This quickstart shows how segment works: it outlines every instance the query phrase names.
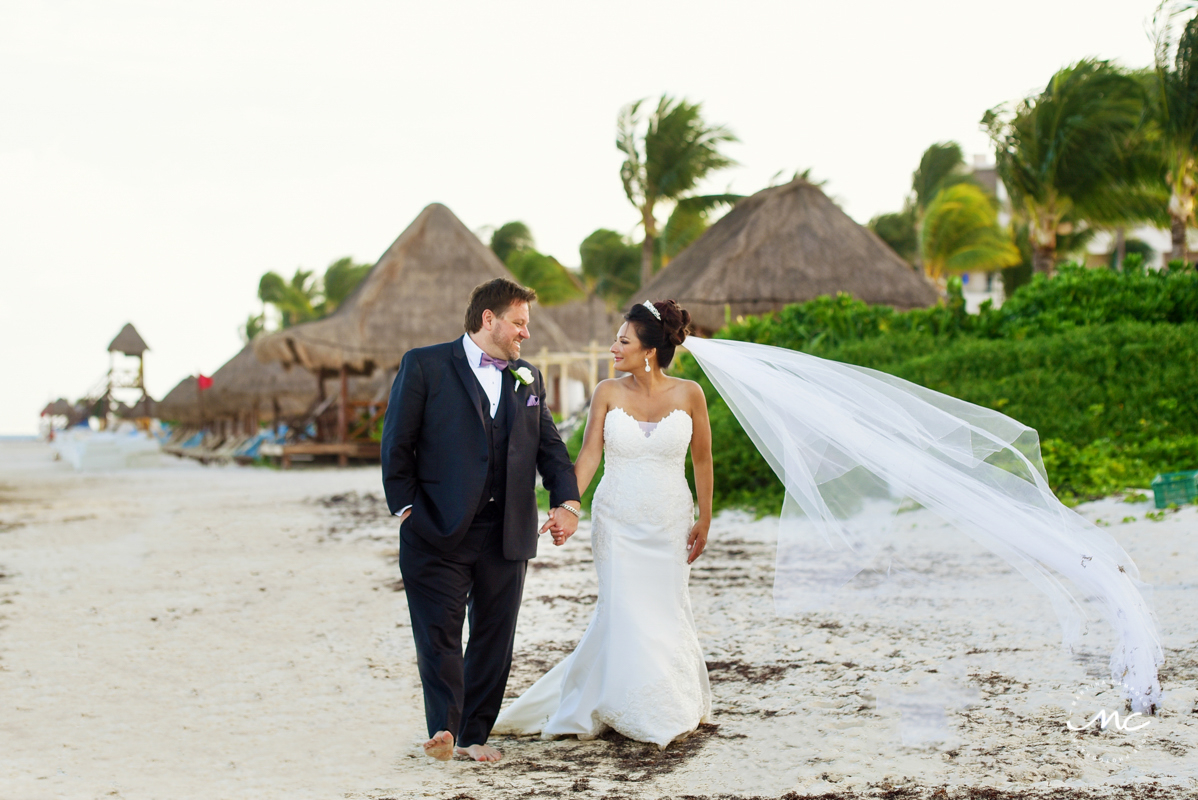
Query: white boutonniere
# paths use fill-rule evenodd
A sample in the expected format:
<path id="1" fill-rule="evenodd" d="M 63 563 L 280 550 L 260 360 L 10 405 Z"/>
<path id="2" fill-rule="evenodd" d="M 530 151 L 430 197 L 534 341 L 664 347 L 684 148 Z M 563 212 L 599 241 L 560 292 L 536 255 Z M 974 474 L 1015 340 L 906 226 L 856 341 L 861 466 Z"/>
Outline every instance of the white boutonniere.
<path id="1" fill-rule="evenodd" d="M 529 385 L 533 383 L 533 375 L 531 371 L 528 367 L 521 367 L 517 369 L 510 369 L 515 378 L 525 385 Z"/>

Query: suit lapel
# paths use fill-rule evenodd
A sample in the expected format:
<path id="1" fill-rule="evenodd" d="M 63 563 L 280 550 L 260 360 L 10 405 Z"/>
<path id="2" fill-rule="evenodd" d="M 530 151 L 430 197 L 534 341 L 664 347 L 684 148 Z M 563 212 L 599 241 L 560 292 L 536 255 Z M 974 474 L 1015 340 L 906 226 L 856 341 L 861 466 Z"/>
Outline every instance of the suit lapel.
<path id="1" fill-rule="evenodd" d="M 514 425 L 514 421 L 519 398 L 519 394 L 516 389 L 515 379 L 510 370 L 503 370 L 503 376 L 502 391 L 504 392 L 508 401 L 506 404 L 505 423 L 509 432 L 509 438 L 515 432 Z"/>
<path id="2" fill-rule="evenodd" d="M 480 424 L 486 427 L 487 421 L 483 419 L 482 404 L 482 391 L 477 379 L 467 361 L 464 347 L 460 339 L 454 341 L 452 350 L 453 356 L 452 360 L 455 370 L 471 400 L 471 404 L 475 411 Z"/>

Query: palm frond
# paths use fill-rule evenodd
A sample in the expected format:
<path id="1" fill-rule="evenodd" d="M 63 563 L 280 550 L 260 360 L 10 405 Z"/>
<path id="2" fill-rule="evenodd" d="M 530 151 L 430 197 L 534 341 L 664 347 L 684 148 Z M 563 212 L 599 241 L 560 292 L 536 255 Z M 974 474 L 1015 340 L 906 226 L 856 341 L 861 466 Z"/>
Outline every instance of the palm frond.
<path id="1" fill-rule="evenodd" d="M 919 209 L 925 209 L 939 190 L 952 183 L 968 180 L 961 148 L 957 142 L 949 141 L 934 144 L 927 148 L 921 158 L 919 166 L 912 175 L 912 186 Z"/>
<path id="2" fill-rule="evenodd" d="M 1147 95 L 1141 81 L 1106 61 L 1086 59 L 1056 72 L 1042 92 L 1027 98 L 1013 107 L 1001 106 L 987 111 L 981 122 L 995 144 L 997 170 L 1016 207 L 1025 209 L 1033 222 L 1045 215 L 1059 220 L 1071 208 L 1085 209 L 1107 220 L 1141 214 L 1141 207 L 1134 194 L 1122 191 L 1118 187 L 1145 184 Z M 1131 203 L 1120 210 L 1119 202 Z"/>
<path id="3" fill-rule="evenodd" d="M 639 109 L 644 99 L 633 102 L 621 109 L 617 123 L 617 147 L 626 157 L 621 166 L 621 178 L 625 192 L 630 202 L 639 207 L 645 196 L 645 180 L 642 156 L 638 148 L 638 128 L 640 124 Z"/>
<path id="4" fill-rule="evenodd" d="M 725 125 L 708 125 L 701 117 L 701 105 L 663 95 L 650 121 L 644 140 L 646 183 L 656 197 L 676 200 L 694 189 L 697 184 L 712 172 L 734 165 L 735 161 L 720 152 L 719 145 L 739 141 Z"/>
<path id="5" fill-rule="evenodd" d="M 1015 265 L 1022 261 L 1019 252 L 1009 234 L 998 228 L 995 208 L 987 195 L 981 188 L 969 183 L 963 183 L 939 190 L 926 211 L 920 233 L 920 250 L 925 268 L 931 277 L 938 278 L 947 272 L 981 269 L 992 270 Z"/>
<path id="6" fill-rule="evenodd" d="M 744 198 L 744 195 L 732 194 L 714 194 L 686 197 L 677 201 L 676 208 L 683 209 L 687 212 L 698 212 L 707 213 L 723 206 L 732 206 Z"/>

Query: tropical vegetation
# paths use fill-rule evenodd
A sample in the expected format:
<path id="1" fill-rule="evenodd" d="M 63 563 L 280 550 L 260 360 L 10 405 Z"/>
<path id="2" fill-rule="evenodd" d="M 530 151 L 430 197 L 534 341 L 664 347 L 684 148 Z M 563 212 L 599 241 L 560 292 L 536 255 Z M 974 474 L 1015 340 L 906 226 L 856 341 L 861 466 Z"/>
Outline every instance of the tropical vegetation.
<path id="1" fill-rule="evenodd" d="M 555 258 L 537 251 L 531 231 L 524 222 L 514 221 L 502 225 L 493 232 L 490 245 L 492 250 L 505 264 L 519 282 L 536 290 L 540 304 L 551 306 L 582 298 L 587 294 L 579 277 Z"/>
<path id="2" fill-rule="evenodd" d="M 1020 264 L 1021 256 L 1008 231 L 998 226 L 996 201 L 976 185 L 961 182 L 939 190 L 926 208 L 920 224 L 919 243 L 923 271 L 932 281 L 941 282 L 951 274 L 976 270 L 985 272 Z"/>
<path id="3" fill-rule="evenodd" d="M 1189 261 L 1186 232 L 1195 221 L 1195 198 L 1198 193 L 1198 118 L 1198 16 L 1194 16 L 1184 23 L 1179 34 L 1175 35 L 1174 24 L 1177 17 L 1194 9 L 1194 3 L 1162 3 L 1154 18 L 1154 118 L 1160 133 L 1159 146 L 1164 175 L 1169 190 L 1168 209 L 1172 239 L 1171 259 Z"/>
<path id="4" fill-rule="evenodd" d="M 1104 227 L 1151 219 L 1161 211 L 1155 204 L 1160 190 L 1152 177 L 1148 143 L 1151 135 L 1147 105 L 1148 97 L 1141 80 L 1105 60 L 1085 59 L 1054 73 L 1044 90 L 1020 101 L 1013 107 L 1001 106 L 988 110 L 981 120 L 996 148 L 996 170 L 1010 196 L 1013 210 L 1027 223 L 1034 272 L 1050 275 L 1055 267 L 1059 234 L 1070 233 L 1077 226 Z"/>
<path id="5" fill-rule="evenodd" d="M 258 298 L 262 303 L 261 313 L 249 315 L 241 330 L 243 340 L 248 342 L 260 333 L 268 329 L 268 310 L 272 310 L 279 329 L 324 317 L 333 312 L 352 292 L 371 269 L 371 265 L 355 263 L 351 257 L 344 257 L 330 264 L 321 277 L 315 271 L 299 268 L 289 280 L 273 271 L 266 272 L 259 281 Z"/>
<path id="6" fill-rule="evenodd" d="M 682 215 L 672 231 L 676 241 L 703 223 L 708 212 L 722 205 L 736 202 L 740 196 L 726 194 L 692 195 L 698 185 L 712 173 L 736 163 L 721 151 L 721 145 L 739 140 L 726 126 L 709 124 L 702 117 L 701 104 L 673 98 L 663 94 L 654 109 L 647 114 L 642 114 L 643 98 L 623 108 L 618 119 L 616 145 L 625 158 L 621 167 L 621 178 L 627 199 L 637 209 L 644 232 L 641 260 L 640 285 L 646 285 L 654 272 L 655 243 L 659 235 L 655 213 L 660 204 L 675 204 L 675 210 Z"/>

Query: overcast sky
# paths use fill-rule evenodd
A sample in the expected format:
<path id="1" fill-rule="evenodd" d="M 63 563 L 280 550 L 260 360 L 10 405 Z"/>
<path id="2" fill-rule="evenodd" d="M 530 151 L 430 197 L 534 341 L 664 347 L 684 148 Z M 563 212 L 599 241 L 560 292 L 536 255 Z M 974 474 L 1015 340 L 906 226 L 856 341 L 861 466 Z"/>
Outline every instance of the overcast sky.
<path id="1" fill-rule="evenodd" d="M 1060 66 L 1090 55 L 1146 67 L 1152 51 L 1145 29 L 1156 0 L 1080 0 L 789 2 L 395 2 L 69 2 L 0 0 L 0 434 L 33 433 L 41 406 L 61 394 L 74 399 L 98 381 L 107 367 L 106 343 L 130 320 L 153 348 L 146 361 L 150 390 L 158 398 L 185 375 L 215 370 L 241 347 L 237 328 L 256 307 L 256 282 L 265 270 L 322 269 L 341 255 L 372 263 L 428 202 L 444 202 L 473 230 L 518 219 L 530 225 L 540 249 L 576 266 L 580 240 L 600 226 L 640 236 L 619 180 L 614 121 L 622 104 L 665 92 L 702 102 L 707 120 L 729 125 L 742 141 L 727 150 L 741 165 L 720 174 L 708 188 L 748 194 L 766 186 L 774 175 L 808 167 L 858 222 L 901 206 L 921 151 L 933 142 L 955 138 L 969 155 L 990 149 L 977 123 L 986 109 L 1038 89 Z"/>

